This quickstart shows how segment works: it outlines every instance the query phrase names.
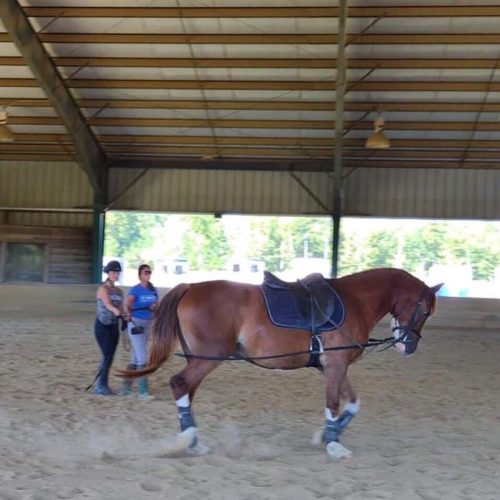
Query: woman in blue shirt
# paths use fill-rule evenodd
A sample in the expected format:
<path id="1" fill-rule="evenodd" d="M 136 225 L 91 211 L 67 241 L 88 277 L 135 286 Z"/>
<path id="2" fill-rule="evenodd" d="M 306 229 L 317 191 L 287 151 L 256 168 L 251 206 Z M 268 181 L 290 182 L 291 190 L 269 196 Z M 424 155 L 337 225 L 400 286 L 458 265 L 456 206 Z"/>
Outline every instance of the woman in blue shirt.
<path id="1" fill-rule="evenodd" d="M 153 314 L 158 302 L 158 294 L 156 289 L 150 281 L 152 272 L 149 265 L 143 264 L 138 268 L 139 283 L 129 290 L 127 302 L 127 309 L 131 319 L 128 325 L 128 332 L 132 348 L 131 360 L 128 369 L 135 370 L 139 370 L 145 367 L 147 363 L 147 344 L 153 318 Z M 148 393 L 148 383 L 146 377 L 138 378 L 139 398 L 147 400 L 155 398 Z M 131 387 L 132 381 L 129 379 L 124 381 L 122 392 L 123 396 L 131 394 Z"/>

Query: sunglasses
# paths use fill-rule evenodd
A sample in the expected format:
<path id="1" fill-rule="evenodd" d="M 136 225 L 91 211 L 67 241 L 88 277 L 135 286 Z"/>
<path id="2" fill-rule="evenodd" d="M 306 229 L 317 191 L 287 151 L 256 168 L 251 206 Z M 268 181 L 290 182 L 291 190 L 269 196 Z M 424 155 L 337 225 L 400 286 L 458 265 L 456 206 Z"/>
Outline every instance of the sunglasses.
<path id="1" fill-rule="evenodd" d="M 150 270 L 144 270 L 143 273 L 146 274 L 152 274 L 152 271 Z"/>

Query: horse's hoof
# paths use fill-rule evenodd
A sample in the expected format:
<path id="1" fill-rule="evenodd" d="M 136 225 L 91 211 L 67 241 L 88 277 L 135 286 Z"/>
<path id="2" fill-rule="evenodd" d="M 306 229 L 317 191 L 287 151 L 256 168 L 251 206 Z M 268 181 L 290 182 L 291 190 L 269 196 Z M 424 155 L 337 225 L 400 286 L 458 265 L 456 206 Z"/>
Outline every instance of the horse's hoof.
<path id="1" fill-rule="evenodd" d="M 348 449 L 338 442 L 333 441 L 328 443 L 326 447 L 327 452 L 330 457 L 339 459 L 343 458 L 347 458 L 351 456 L 352 452 Z"/>
<path id="2" fill-rule="evenodd" d="M 313 435 L 311 441 L 311 445 L 314 446 L 319 446 L 323 443 L 323 439 L 324 429 L 322 428 L 317 430 L 313 433 Z"/>
<path id="3" fill-rule="evenodd" d="M 210 452 L 210 448 L 198 442 L 193 446 L 189 446 L 186 451 L 187 454 L 193 456 L 199 456 L 207 454 Z"/>
<path id="4" fill-rule="evenodd" d="M 165 444 L 162 444 L 160 452 L 156 455 L 163 457 L 177 456 L 185 453 L 194 442 L 196 438 L 196 427 L 191 427 L 176 435 L 175 439 Z"/>

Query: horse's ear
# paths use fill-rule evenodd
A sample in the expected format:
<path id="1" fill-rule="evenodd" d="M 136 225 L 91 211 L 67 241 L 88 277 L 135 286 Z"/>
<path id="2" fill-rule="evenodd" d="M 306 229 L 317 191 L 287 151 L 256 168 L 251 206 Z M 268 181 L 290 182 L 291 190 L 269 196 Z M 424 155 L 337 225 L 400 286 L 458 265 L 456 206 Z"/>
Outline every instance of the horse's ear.
<path id="1" fill-rule="evenodd" d="M 435 294 L 437 293 L 444 284 L 445 283 L 441 283 L 432 287 L 430 287 L 430 290 Z"/>

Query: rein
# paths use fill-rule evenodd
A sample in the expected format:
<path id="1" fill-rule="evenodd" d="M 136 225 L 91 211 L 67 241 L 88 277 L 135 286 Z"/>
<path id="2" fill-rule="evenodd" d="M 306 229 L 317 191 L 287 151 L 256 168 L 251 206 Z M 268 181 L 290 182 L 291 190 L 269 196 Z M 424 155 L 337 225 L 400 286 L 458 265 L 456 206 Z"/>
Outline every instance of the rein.
<path id="1" fill-rule="evenodd" d="M 392 331 L 400 330 L 404 333 L 396 340 L 393 336 L 382 339 L 375 339 L 371 338 L 365 343 L 361 344 L 357 343 L 349 345 L 335 347 L 325 348 L 321 345 L 319 351 L 315 346 L 306 351 L 302 351 L 273 355 L 253 357 L 249 357 L 237 355 L 221 356 L 208 356 L 177 352 L 173 355 L 189 359 L 197 359 L 219 361 L 246 361 L 251 362 L 256 361 L 282 358 L 308 354 L 311 355 L 318 355 L 328 351 L 336 351 L 352 349 L 360 349 L 364 351 L 368 347 L 386 346 L 376 352 L 382 352 L 392 347 L 398 342 L 405 344 L 417 342 L 422 338 L 421 333 L 414 328 L 421 316 L 425 319 L 430 316 L 430 312 L 425 310 L 422 313 L 422 303 L 429 290 L 424 289 L 416 304 L 415 309 L 408 324 L 403 326 L 399 325 L 392 328 Z M 411 331 L 416 335 L 416 340 L 407 340 L 406 338 Z M 394 313 L 393 318 L 397 320 L 399 316 L 409 308 L 407 308 L 395 316 Z"/>
<path id="2" fill-rule="evenodd" d="M 380 350 L 382 351 L 390 347 L 394 339 L 392 336 L 381 339 L 369 339 L 367 343 L 361 344 L 355 344 L 343 346 L 324 348 L 320 351 L 310 350 L 274 355 L 252 357 L 248 357 L 236 355 L 224 356 L 209 356 L 181 353 L 177 352 L 173 355 L 189 359 L 196 359 L 220 361 L 253 361 L 273 359 L 309 354 L 320 354 L 327 351 L 336 351 L 352 349 L 361 349 L 363 350 L 369 347 L 375 347 L 386 344 L 390 344 L 386 348 Z"/>

